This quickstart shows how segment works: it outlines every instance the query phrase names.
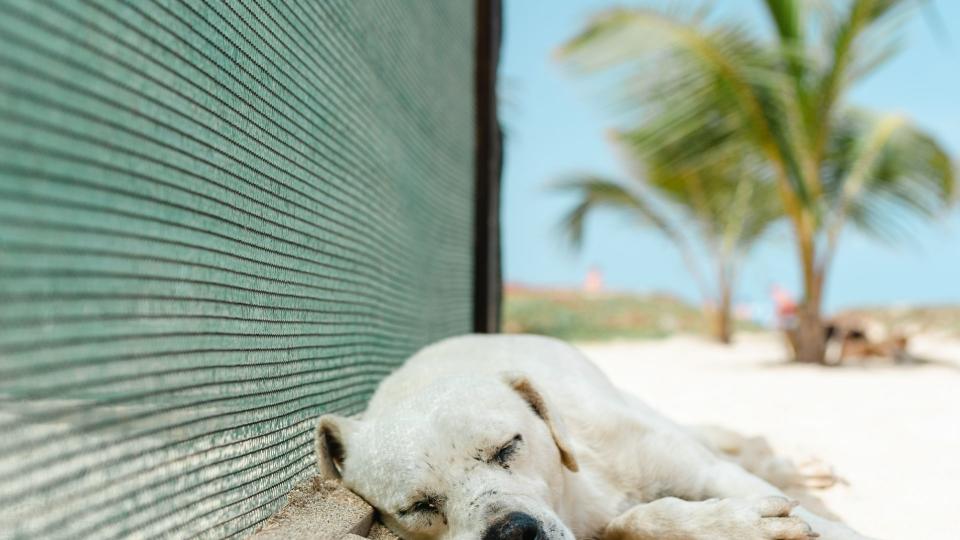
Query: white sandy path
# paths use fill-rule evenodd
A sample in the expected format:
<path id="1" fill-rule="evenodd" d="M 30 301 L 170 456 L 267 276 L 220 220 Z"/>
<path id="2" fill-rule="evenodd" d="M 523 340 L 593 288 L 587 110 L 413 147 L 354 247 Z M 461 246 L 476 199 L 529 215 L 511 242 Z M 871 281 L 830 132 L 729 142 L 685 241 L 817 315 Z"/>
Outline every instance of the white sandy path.
<path id="1" fill-rule="evenodd" d="M 750 335 L 739 338 L 735 346 L 723 347 L 685 336 L 659 341 L 618 342 L 606 344 L 581 344 L 581 348 L 618 384 L 679 422 L 718 424 L 749 435 L 763 435 L 778 449 L 789 455 L 814 455 L 833 465 L 849 483 L 816 493 L 829 509 L 862 533 L 886 540 L 960 540 L 960 343 L 929 340 L 916 344 L 926 354 L 956 363 L 952 366 L 841 368 L 834 369 L 783 364 L 783 345 L 774 335 Z"/>

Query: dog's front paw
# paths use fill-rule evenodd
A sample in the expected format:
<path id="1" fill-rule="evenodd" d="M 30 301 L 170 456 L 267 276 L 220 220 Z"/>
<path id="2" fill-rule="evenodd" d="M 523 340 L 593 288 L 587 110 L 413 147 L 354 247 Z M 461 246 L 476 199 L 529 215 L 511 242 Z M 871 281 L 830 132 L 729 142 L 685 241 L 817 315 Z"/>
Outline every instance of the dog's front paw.
<path id="1" fill-rule="evenodd" d="M 722 499 L 710 501 L 714 515 L 707 518 L 708 526 L 715 530 L 711 538 L 736 540 L 808 540 L 820 536 L 804 521 L 798 517 L 789 515 L 797 503 L 781 496 L 770 496 L 752 499 Z"/>

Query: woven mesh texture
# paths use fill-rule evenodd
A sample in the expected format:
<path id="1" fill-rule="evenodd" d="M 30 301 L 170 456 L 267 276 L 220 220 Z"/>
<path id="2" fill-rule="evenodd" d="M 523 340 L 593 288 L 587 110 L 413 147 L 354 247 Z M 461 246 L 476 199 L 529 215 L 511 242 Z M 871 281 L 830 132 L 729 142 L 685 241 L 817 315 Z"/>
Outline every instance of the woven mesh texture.
<path id="1" fill-rule="evenodd" d="M 65 1 L 0 1 L 0 538 L 222 537 L 248 534 L 282 504 L 289 488 L 313 472 L 311 427 L 323 412 L 353 413 L 362 409 L 378 381 L 415 349 L 434 340 L 471 329 L 473 184 L 473 4 L 446 0 L 396 0 Z"/>

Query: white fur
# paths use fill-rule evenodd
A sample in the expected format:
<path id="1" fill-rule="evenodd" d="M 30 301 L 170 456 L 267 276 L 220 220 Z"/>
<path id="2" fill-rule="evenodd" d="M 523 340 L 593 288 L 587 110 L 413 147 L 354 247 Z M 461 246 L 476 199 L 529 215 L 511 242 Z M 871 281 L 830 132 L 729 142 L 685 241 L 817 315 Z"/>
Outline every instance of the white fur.
<path id="1" fill-rule="evenodd" d="M 376 507 L 390 527 L 407 539 L 480 539 L 489 526 L 510 512 L 525 512 L 540 521 L 545 539 L 599 538 L 670 539 L 808 539 L 816 531 L 826 540 L 863 539 L 856 532 L 790 504 L 777 488 L 710 450 L 687 431 L 663 417 L 632 396 L 622 393 L 576 349 L 555 339 L 530 336 L 464 336 L 443 341 L 421 350 L 381 384 L 360 420 L 326 416 L 321 422 L 318 444 L 322 470 L 342 475 L 344 483 Z M 517 433 L 523 437 L 506 468 L 490 457 Z M 343 445 L 344 459 L 335 466 L 330 464 L 324 435 Z M 437 510 L 400 512 L 422 498 L 433 502 Z"/>

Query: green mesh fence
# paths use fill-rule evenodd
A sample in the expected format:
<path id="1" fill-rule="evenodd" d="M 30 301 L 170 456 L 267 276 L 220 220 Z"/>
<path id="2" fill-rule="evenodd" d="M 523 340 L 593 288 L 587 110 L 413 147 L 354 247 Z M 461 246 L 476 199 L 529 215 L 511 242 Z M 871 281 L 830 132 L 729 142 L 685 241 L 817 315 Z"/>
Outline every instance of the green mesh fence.
<path id="1" fill-rule="evenodd" d="M 360 411 L 379 380 L 416 348 L 440 337 L 469 331 L 471 324 L 474 141 L 473 76 L 474 7 L 471 2 L 444 0 L 384 0 L 84 1 L 0 3 L 0 538 L 221 537 L 248 534 L 283 503 L 287 490 L 313 472 L 311 428 L 317 414 Z"/>

